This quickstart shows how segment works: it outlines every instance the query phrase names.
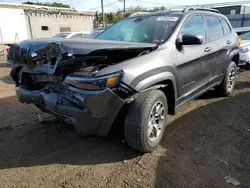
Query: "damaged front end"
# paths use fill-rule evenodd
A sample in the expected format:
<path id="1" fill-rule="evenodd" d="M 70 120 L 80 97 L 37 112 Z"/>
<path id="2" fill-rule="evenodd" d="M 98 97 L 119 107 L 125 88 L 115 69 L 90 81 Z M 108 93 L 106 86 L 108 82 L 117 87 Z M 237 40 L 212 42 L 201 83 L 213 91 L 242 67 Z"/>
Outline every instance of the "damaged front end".
<path id="1" fill-rule="evenodd" d="M 91 135 L 106 136 L 111 126 L 119 111 L 126 101 L 135 94 L 135 91 L 122 82 L 123 70 L 118 70 L 110 74 L 101 76 L 97 76 L 98 71 L 131 58 L 137 57 L 146 51 L 152 50 L 151 46 L 136 45 L 128 43 L 121 44 L 117 44 L 110 42 L 106 45 L 102 42 L 92 42 L 95 40 L 80 42 L 67 40 L 63 41 L 53 41 L 47 40 L 34 41 L 30 40 L 11 47 L 8 54 L 7 61 L 15 66 L 11 71 L 11 75 L 16 84 L 16 94 L 21 102 L 29 104 L 34 104 L 41 110 L 63 118 L 67 123 L 71 123 L 79 133 L 86 135 Z"/>

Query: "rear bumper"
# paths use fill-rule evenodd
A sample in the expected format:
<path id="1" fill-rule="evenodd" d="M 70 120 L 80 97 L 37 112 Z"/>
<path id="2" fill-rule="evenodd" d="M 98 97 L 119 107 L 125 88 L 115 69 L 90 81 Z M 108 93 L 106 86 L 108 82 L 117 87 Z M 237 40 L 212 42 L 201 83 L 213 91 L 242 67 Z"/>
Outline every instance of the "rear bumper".
<path id="1" fill-rule="evenodd" d="M 58 89 L 48 88 L 41 90 L 32 91 L 20 86 L 16 88 L 16 92 L 17 96 L 21 102 L 35 104 L 43 107 L 45 111 L 60 117 L 64 119 L 68 122 L 73 124 L 76 130 L 80 133 L 85 135 L 89 135 L 106 136 L 108 133 L 112 124 L 116 117 L 120 109 L 123 105 L 124 101 L 117 96 L 110 90 L 106 89 L 99 91 L 91 91 L 83 90 L 68 86 Z"/>

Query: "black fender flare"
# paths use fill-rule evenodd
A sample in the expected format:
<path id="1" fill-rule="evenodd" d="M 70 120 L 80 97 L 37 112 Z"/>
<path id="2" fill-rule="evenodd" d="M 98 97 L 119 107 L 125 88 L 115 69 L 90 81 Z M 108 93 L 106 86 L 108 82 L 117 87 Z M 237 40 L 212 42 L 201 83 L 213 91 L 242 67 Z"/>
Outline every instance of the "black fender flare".
<path id="1" fill-rule="evenodd" d="M 239 49 L 237 48 L 238 49 L 234 49 L 234 50 L 230 52 L 229 57 L 229 61 L 231 61 L 234 57 L 238 55 L 239 57 Z M 234 62 L 237 64 L 239 63 L 239 59 L 238 62 Z"/>
<path id="2" fill-rule="evenodd" d="M 176 105 L 177 95 L 177 82 L 173 73 L 169 72 L 161 72 L 157 74 L 153 74 L 137 83 L 138 84 L 134 85 L 133 89 L 138 92 L 137 94 L 148 91 L 149 90 L 157 89 L 166 87 L 168 86 L 167 82 L 171 81 L 173 87 L 174 93 L 174 97 L 175 103 Z M 135 97 L 137 96 L 133 96 L 133 98 Z"/>

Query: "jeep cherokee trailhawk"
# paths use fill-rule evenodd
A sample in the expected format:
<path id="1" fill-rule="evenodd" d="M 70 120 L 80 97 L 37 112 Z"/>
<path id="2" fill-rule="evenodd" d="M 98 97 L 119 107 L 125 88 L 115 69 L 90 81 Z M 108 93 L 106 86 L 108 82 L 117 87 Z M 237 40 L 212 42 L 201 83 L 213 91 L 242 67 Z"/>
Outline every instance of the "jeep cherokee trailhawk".
<path id="1" fill-rule="evenodd" d="M 213 88 L 226 97 L 234 89 L 236 74 L 236 66 L 239 60 L 238 39 L 237 35 L 233 30 L 227 18 L 214 9 L 188 8 L 182 11 L 157 12 L 133 15 L 120 21 L 108 28 L 94 39 L 84 39 L 80 40 L 51 38 L 45 39 L 26 40 L 10 48 L 7 61 L 13 65 L 11 75 L 16 84 L 16 94 L 21 102 L 34 104 L 42 111 L 56 115 L 72 125 L 81 135 L 89 135 L 106 136 L 109 132 L 117 117 L 121 115 L 125 116 L 124 129 L 126 141 L 132 147 L 143 152 L 150 152 L 158 146 L 163 136 L 168 114 L 174 114 L 177 109 L 188 101 L 197 97 L 209 89 Z"/>

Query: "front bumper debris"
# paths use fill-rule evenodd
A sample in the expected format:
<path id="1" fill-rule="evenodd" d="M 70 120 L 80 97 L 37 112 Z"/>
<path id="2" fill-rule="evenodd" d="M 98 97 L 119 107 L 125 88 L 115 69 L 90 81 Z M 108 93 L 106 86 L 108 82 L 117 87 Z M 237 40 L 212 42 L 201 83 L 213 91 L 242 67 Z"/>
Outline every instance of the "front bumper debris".
<path id="1" fill-rule="evenodd" d="M 250 61 L 250 52 L 246 52 L 248 53 L 240 53 L 240 61 L 238 65 L 241 66 L 243 66 L 249 63 Z"/>
<path id="2" fill-rule="evenodd" d="M 22 86 L 17 86 L 16 91 L 17 96 L 21 102 L 29 104 L 30 103 L 43 108 L 45 111 L 60 117 L 64 119 L 67 122 L 73 124 L 75 128 L 80 134 L 87 135 L 106 136 L 108 133 L 120 109 L 123 105 L 124 101 L 112 92 L 111 90 L 107 89 L 96 91 L 83 90 L 63 84 L 58 87 L 51 88 L 49 87 L 39 90 L 32 91 Z"/>

